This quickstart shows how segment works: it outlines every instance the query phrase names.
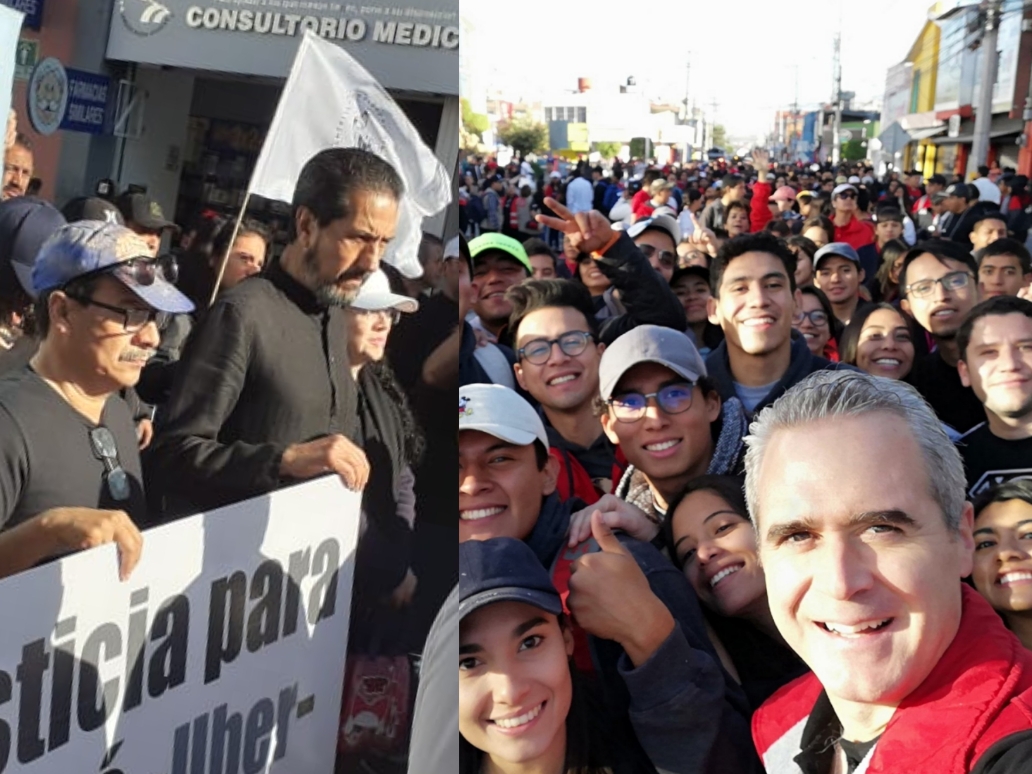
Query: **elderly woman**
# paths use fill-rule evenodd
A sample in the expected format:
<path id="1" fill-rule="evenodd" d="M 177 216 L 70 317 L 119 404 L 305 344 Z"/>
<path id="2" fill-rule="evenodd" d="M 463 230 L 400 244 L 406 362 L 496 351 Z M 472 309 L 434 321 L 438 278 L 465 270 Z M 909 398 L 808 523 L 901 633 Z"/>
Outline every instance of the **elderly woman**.
<path id="1" fill-rule="evenodd" d="M 362 446 L 370 464 L 370 479 L 363 495 L 362 519 L 356 567 L 351 644 L 364 653 L 368 636 L 377 637 L 375 625 L 359 627 L 363 619 L 377 618 L 385 601 L 397 609 L 410 604 L 416 588 L 416 578 L 411 569 L 410 552 L 415 515 L 414 470 L 422 451 L 423 438 L 415 423 L 403 391 L 384 359 L 388 336 L 401 314 L 417 311 L 418 303 L 411 298 L 391 292 L 388 277 L 378 270 L 368 278 L 346 313 L 350 372 L 359 388 L 359 410 Z"/>

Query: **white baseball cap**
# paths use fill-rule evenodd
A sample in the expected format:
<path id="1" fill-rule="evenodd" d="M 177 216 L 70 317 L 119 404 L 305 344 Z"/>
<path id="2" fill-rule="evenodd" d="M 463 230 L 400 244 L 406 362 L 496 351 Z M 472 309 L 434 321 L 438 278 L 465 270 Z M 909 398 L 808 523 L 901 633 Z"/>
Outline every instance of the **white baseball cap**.
<path id="1" fill-rule="evenodd" d="M 477 430 L 517 446 L 528 446 L 538 439 L 547 450 L 550 444 L 541 418 L 531 405 L 513 390 L 500 385 L 476 383 L 459 388 L 459 417 L 458 428 L 460 433 L 465 430 Z"/>
<path id="2" fill-rule="evenodd" d="M 406 313 L 417 312 L 419 305 L 417 301 L 407 296 L 396 294 L 391 291 L 389 281 L 385 273 L 381 270 L 376 270 L 366 279 L 355 298 L 351 303 L 351 307 L 360 310 L 373 311 L 393 308 Z"/>

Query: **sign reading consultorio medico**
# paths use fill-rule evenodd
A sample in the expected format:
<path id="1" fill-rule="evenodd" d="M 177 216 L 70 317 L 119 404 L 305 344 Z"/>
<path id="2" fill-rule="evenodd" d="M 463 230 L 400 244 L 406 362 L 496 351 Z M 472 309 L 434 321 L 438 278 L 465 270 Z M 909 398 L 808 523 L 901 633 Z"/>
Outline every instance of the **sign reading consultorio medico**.
<path id="1" fill-rule="evenodd" d="M 385 88 L 453 95 L 458 93 L 459 0 L 415 0 L 403 5 L 372 5 L 324 0 L 115 0 L 107 51 L 110 59 L 244 74 L 287 77 L 301 34 L 307 29 L 346 48 Z"/>

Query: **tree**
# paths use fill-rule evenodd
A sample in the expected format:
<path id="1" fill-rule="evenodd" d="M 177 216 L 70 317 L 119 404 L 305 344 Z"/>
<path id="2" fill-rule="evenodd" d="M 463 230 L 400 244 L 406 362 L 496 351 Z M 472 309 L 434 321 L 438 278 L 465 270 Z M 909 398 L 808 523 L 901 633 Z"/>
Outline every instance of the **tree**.
<path id="1" fill-rule="evenodd" d="M 598 142 L 595 149 L 599 152 L 603 159 L 611 159 L 616 157 L 619 153 L 621 149 L 621 143 L 615 142 Z"/>
<path id="2" fill-rule="evenodd" d="M 488 116 L 473 112 L 467 98 L 460 98 L 461 112 L 460 143 L 465 150 L 474 150 L 481 143 L 483 133 L 490 127 Z"/>
<path id="3" fill-rule="evenodd" d="M 513 148 L 514 152 L 522 158 L 530 153 L 542 152 L 548 149 L 548 129 L 544 124 L 536 123 L 529 117 L 523 116 L 499 124 L 497 132 L 498 139 L 504 144 Z"/>
<path id="4" fill-rule="evenodd" d="M 862 141 L 858 139 L 852 139 L 842 144 L 841 151 L 841 157 L 843 160 L 850 161 L 862 160 L 866 158 L 866 149 L 863 145 Z"/>
<path id="5" fill-rule="evenodd" d="M 712 128 L 712 146 L 715 147 L 725 148 L 727 144 L 727 138 L 725 126 L 716 123 Z"/>
<path id="6" fill-rule="evenodd" d="M 646 143 L 644 138 L 632 138 L 629 144 L 629 150 L 632 158 L 644 158 L 646 150 Z"/>

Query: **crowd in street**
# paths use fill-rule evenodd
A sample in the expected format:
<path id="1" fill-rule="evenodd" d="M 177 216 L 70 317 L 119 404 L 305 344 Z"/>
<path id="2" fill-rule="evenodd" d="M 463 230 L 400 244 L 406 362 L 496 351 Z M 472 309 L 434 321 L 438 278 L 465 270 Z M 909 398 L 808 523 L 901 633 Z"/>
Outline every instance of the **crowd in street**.
<path id="1" fill-rule="evenodd" d="M 604 166 L 467 158 L 461 188 L 464 272 L 460 279 L 458 699 L 459 772 L 809 772 L 920 771 L 990 774 L 1032 771 L 1032 305 L 1027 179 L 1007 169 L 982 168 L 971 183 L 956 175 L 876 172 L 865 162 L 810 164 L 778 162 L 759 149 L 752 156 L 666 166 L 640 159 Z"/>
<path id="2" fill-rule="evenodd" d="M 382 260 L 395 235 L 404 186 L 397 170 L 376 154 L 352 147 L 320 151 L 302 168 L 294 196 L 288 239 L 277 257 L 267 225 L 204 212 L 182 229 L 145 192 L 116 192 L 110 182 L 59 209 L 26 191 L 33 174 L 33 148 L 11 122 L 6 136 L 0 220 L 0 578 L 96 545 L 116 543 L 121 577 L 127 580 L 148 548 L 145 529 L 263 495 L 321 476 L 336 475 L 362 498 L 348 649 L 348 686 L 386 661 L 407 671 L 400 694 L 385 680 L 387 701 L 350 705 L 365 716 L 342 718 L 338 771 L 404 771 L 415 663 L 435 614 L 456 581 L 454 523 L 442 516 L 451 497 L 442 490 L 442 462 L 455 454 L 454 425 L 441 426 L 443 398 L 452 396 L 456 368 L 427 371 L 435 360 L 457 360 L 458 344 L 452 341 L 463 262 L 457 244 L 425 233 L 419 251 L 423 279 L 407 280 Z M 357 724 L 361 744 L 343 732 Z"/>

